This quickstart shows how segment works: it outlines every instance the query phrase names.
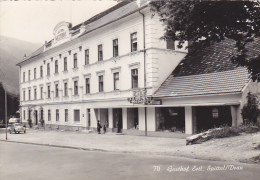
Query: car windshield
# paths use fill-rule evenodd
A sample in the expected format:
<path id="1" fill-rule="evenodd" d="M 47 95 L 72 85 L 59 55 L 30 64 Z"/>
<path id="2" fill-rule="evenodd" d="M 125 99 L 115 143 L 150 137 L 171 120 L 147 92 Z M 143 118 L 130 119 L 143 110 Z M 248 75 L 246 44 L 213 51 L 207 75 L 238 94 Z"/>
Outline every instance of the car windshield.
<path id="1" fill-rule="evenodd" d="M 15 123 L 14 126 L 23 126 L 21 124 L 17 123 Z"/>

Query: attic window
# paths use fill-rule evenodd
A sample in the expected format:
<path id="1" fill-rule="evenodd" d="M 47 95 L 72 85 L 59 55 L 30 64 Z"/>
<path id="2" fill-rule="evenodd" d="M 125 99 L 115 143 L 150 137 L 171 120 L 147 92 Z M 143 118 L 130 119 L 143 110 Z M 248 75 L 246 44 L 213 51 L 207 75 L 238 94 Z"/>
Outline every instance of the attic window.
<path id="1" fill-rule="evenodd" d="M 72 35 L 73 36 L 74 36 L 80 33 L 80 29 L 78 30 L 73 32 Z"/>

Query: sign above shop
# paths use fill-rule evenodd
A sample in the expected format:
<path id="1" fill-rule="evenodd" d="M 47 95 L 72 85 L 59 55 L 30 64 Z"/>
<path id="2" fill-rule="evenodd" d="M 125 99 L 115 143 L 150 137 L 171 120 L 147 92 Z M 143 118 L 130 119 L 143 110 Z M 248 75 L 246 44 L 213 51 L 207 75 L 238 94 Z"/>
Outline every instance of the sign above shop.
<path id="1" fill-rule="evenodd" d="M 152 97 L 149 96 L 148 98 L 146 89 L 139 89 L 135 91 L 133 91 L 133 97 L 128 98 L 128 100 L 130 103 L 137 104 L 145 104 L 145 105 L 153 103 L 152 102 Z"/>

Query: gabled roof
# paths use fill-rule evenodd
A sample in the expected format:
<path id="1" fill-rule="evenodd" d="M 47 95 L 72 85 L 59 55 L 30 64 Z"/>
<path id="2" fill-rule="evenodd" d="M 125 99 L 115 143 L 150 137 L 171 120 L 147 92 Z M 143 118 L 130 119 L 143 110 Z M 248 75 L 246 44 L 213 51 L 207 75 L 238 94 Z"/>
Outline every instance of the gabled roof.
<path id="1" fill-rule="evenodd" d="M 173 71 L 171 74 L 153 95 L 154 97 L 183 96 L 203 95 L 210 94 L 226 93 L 237 92 L 241 92 L 242 88 L 248 83 L 249 79 L 249 74 L 246 68 L 239 67 L 231 62 L 232 53 L 236 53 L 235 45 L 235 41 L 227 39 L 220 42 L 213 43 L 212 45 L 195 50 L 188 54 Z M 260 54 L 260 40 L 256 38 L 256 40 L 248 44 L 249 53 L 248 51 L 249 58 Z"/>

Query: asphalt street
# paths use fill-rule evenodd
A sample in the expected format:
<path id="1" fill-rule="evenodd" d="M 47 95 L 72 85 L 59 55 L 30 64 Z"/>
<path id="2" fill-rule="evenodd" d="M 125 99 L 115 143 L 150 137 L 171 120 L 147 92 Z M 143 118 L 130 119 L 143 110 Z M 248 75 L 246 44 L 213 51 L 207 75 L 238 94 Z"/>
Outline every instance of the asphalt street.
<path id="1" fill-rule="evenodd" d="M 0 180 L 11 180 L 15 179 L 24 180 L 36 179 L 37 180 L 46 179 L 50 180 L 55 179 L 71 180 L 84 179 L 92 180 L 113 179 L 113 180 L 122 179 L 150 180 L 155 179 L 183 179 L 187 180 L 206 179 L 232 179 L 241 180 L 248 179 L 253 180 L 259 179 L 260 173 L 260 166 L 256 165 L 237 163 L 233 163 L 213 161 L 206 161 L 166 156 L 138 154 L 103 152 L 98 152 L 74 149 L 36 145 L 0 141 Z"/>

